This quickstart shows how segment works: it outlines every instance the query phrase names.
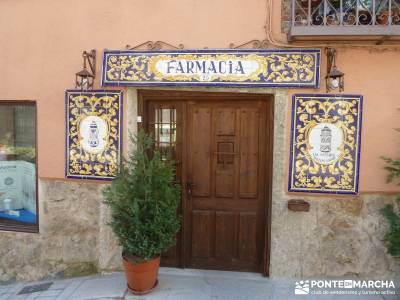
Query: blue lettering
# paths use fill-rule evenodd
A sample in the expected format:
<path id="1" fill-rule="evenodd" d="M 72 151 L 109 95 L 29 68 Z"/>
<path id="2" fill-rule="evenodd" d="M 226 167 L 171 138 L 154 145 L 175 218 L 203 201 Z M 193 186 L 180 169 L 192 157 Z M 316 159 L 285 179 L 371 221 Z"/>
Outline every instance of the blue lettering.
<path id="1" fill-rule="evenodd" d="M 208 69 L 209 73 L 210 72 L 216 73 L 217 71 L 215 66 L 214 61 L 210 61 L 210 65 Z"/>
<path id="2" fill-rule="evenodd" d="M 203 62 L 201 64 L 200 61 L 196 61 L 196 74 L 199 70 L 202 73 L 206 72 L 205 71 L 205 61 L 201 61 Z"/>
<path id="3" fill-rule="evenodd" d="M 226 73 L 226 61 L 219 61 L 219 73 L 224 74 Z M 222 66 L 224 63 L 224 69 Z"/>
<path id="4" fill-rule="evenodd" d="M 194 62 L 192 61 L 187 61 L 187 73 L 194 73 L 193 70 L 194 66 Z"/>
<path id="5" fill-rule="evenodd" d="M 182 67 L 182 62 L 180 61 L 178 61 L 178 67 L 176 69 L 177 72 L 184 73 L 183 66 Z"/>
<path id="6" fill-rule="evenodd" d="M 236 70 L 236 74 L 240 72 L 241 74 L 245 74 L 242 64 L 241 60 L 240 62 L 239 60 L 238 62 L 235 72 Z"/>
<path id="7" fill-rule="evenodd" d="M 170 65 L 173 63 L 176 63 L 176 60 L 170 60 L 172 61 L 168 61 L 167 64 L 167 73 L 171 73 L 171 69 L 174 69 L 175 67 Z"/>

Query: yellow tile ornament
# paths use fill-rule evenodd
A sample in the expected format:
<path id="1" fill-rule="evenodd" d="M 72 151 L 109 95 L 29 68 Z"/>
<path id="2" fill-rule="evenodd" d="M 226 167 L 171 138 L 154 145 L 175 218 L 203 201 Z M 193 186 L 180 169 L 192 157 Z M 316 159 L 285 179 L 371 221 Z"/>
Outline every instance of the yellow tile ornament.
<path id="1" fill-rule="evenodd" d="M 110 180 L 114 178 L 117 174 L 121 159 L 122 131 L 122 91 L 94 90 L 90 91 L 72 90 L 66 90 L 66 178 Z"/>
<path id="2" fill-rule="evenodd" d="M 362 95 L 341 95 L 319 94 L 314 95 L 304 94 L 297 94 L 293 96 L 290 159 L 289 184 L 288 188 L 289 192 L 301 192 L 343 194 L 358 194 L 358 188 L 362 114 Z"/>
<path id="3" fill-rule="evenodd" d="M 218 50 L 212 49 L 201 49 L 203 50 L 144 51 L 126 50 L 122 51 L 116 50 L 104 50 L 102 73 L 102 86 L 205 86 L 272 87 L 287 88 L 291 87 L 318 88 L 320 81 L 320 49 L 247 49 L 243 50 L 233 49 Z"/>

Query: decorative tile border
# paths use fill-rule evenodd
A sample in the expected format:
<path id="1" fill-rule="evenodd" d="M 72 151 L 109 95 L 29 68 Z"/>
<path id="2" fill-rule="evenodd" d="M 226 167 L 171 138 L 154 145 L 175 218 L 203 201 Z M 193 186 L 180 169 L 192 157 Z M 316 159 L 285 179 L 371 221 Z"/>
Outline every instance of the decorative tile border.
<path id="1" fill-rule="evenodd" d="M 358 194 L 359 168 L 361 137 L 362 115 L 362 105 L 363 99 L 361 95 L 297 94 L 293 96 L 290 156 L 289 184 L 288 188 L 289 192 L 300 192 L 346 194 Z"/>
<path id="2" fill-rule="evenodd" d="M 100 90 L 83 91 L 79 90 L 67 90 L 65 95 L 66 107 L 66 178 L 112 180 L 116 175 L 121 161 L 123 102 L 122 91 Z"/>
<path id="3" fill-rule="evenodd" d="M 153 85 L 160 86 L 220 86 L 241 87 L 318 88 L 320 81 L 320 50 L 310 49 L 244 50 L 228 50 L 191 50 L 169 51 L 116 51 L 104 50 L 102 73 L 102 86 L 149 86 Z"/>

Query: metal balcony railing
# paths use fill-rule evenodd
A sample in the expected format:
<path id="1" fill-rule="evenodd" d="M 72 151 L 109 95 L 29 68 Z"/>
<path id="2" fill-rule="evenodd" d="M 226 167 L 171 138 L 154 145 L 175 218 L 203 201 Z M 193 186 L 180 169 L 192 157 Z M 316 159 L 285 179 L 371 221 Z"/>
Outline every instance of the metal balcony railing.
<path id="1" fill-rule="evenodd" d="M 386 35 L 400 35 L 400 0 L 292 0 L 291 29 L 290 36 L 316 36 L 337 35 L 341 36 L 346 35 L 375 35 L 379 36 Z"/>

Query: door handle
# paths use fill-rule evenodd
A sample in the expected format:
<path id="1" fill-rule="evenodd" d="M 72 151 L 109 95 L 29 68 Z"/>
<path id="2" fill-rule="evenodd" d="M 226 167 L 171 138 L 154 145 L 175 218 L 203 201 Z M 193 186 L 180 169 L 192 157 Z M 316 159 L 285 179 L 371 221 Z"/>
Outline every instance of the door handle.
<path id="1" fill-rule="evenodd" d="M 187 192 L 189 196 L 191 196 L 193 191 L 193 188 L 197 185 L 195 184 L 190 180 L 189 181 L 188 180 L 186 184 L 187 188 Z"/>

